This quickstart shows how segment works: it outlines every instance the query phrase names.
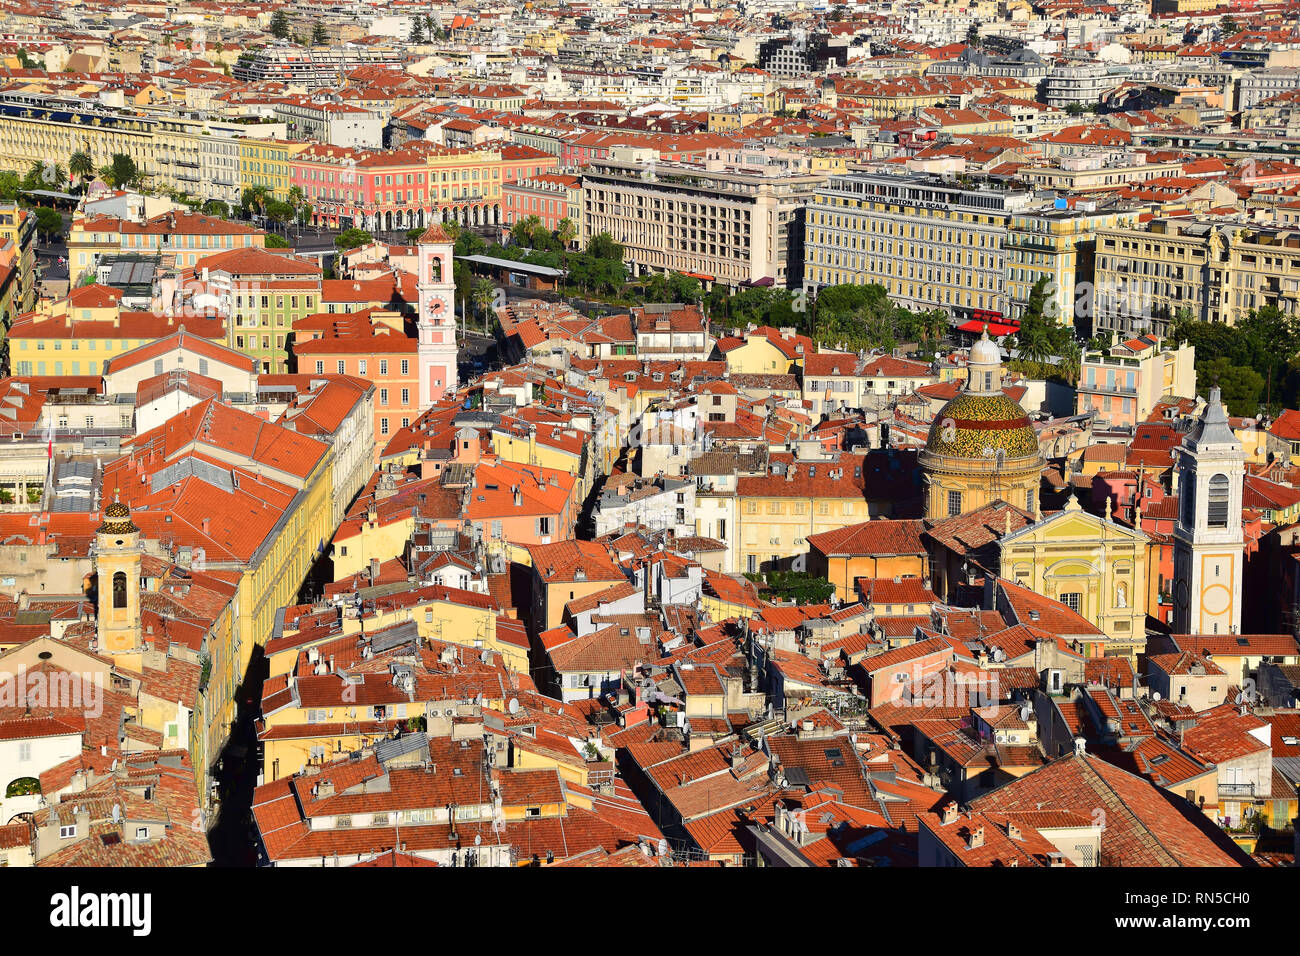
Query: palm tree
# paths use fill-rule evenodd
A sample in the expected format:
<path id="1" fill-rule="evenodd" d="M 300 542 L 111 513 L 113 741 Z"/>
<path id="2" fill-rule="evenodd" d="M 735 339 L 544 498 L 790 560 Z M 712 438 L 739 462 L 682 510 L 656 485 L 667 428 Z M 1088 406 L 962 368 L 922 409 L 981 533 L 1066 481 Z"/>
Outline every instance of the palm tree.
<path id="1" fill-rule="evenodd" d="M 511 237 L 515 244 L 532 246 L 534 233 L 541 225 L 540 217 L 536 215 L 529 215 L 517 221 L 511 229 Z"/>
<path id="2" fill-rule="evenodd" d="M 1077 383 L 1081 367 L 1082 352 L 1077 342 L 1072 337 L 1060 350 L 1060 363 L 1058 367 L 1062 376 L 1068 384 L 1073 385 Z"/>
<path id="3" fill-rule="evenodd" d="M 294 185 L 288 191 L 288 203 L 291 207 L 293 211 L 293 220 L 301 226 L 303 217 L 303 212 L 307 207 L 305 195 L 301 187 Z"/>
<path id="4" fill-rule="evenodd" d="M 246 188 L 242 195 L 242 205 L 251 211 L 255 209 L 259 214 L 263 214 L 265 210 L 267 202 L 267 191 L 265 187 L 261 185 L 257 185 Z"/>
<path id="5" fill-rule="evenodd" d="M 567 274 L 567 256 L 570 246 L 575 240 L 577 236 L 577 228 L 572 219 L 566 216 L 557 223 L 556 236 L 561 245 L 561 270 Z"/>
<path id="6" fill-rule="evenodd" d="M 1051 346 L 1040 324 L 1036 323 L 1028 329 L 1023 329 L 1016 337 L 1016 348 L 1018 349 L 1020 358 L 1028 361 L 1041 362 L 1051 356 Z"/>
<path id="7" fill-rule="evenodd" d="M 479 279 L 473 284 L 471 297 L 476 307 L 476 311 L 482 311 L 484 315 L 484 331 L 487 332 L 487 322 L 488 314 L 492 312 L 490 306 L 496 295 L 496 288 L 488 279 Z"/>
<path id="8" fill-rule="evenodd" d="M 94 175 L 95 169 L 93 160 L 89 152 L 84 149 L 78 149 L 69 158 L 68 169 L 70 174 L 76 177 L 80 186 L 84 188 L 88 183 L 89 179 Z"/>

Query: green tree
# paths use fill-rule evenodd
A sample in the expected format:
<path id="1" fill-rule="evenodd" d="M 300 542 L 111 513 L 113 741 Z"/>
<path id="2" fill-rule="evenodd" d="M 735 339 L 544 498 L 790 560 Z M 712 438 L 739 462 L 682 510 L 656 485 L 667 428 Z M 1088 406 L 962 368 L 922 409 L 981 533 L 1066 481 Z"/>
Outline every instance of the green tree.
<path id="1" fill-rule="evenodd" d="M 64 227 L 64 222 L 60 213 L 50 207 L 38 207 L 35 211 L 35 224 L 37 232 L 42 235 L 48 240 L 62 234 Z"/>
<path id="2" fill-rule="evenodd" d="M 310 217 L 311 208 L 307 202 L 307 198 L 301 186 L 294 185 L 288 190 L 287 199 L 292 211 L 291 219 L 301 224 L 305 224 Z"/>
<path id="3" fill-rule="evenodd" d="M 241 209 L 246 216 L 250 216 L 255 213 L 260 215 L 264 213 L 269 197 L 269 192 L 264 186 L 256 185 L 244 189 L 241 195 Z"/>
<path id="4" fill-rule="evenodd" d="M 43 64 L 34 59 L 26 50 L 20 48 L 16 54 L 22 69 L 26 70 L 39 69 L 44 69 Z"/>
<path id="5" fill-rule="evenodd" d="M 318 21 L 313 28 L 311 36 L 311 45 L 314 47 L 324 46 L 328 45 L 328 38 L 327 33 L 323 24 Z"/>
<path id="6" fill-rule="evenodd" d="M 95 172 L 93 160 L 88 150 L 81 149 L 74 152 L 69 156 L 68 167 L 69 173 L 77 179 L 78 185 L 84 192 Z"/>
<path id="7" fill-rule="evenodd" d="M 133 158 L 126 154 L 114 153 L 111 158 L 109 163 L 99 170 L 100 177 L 109 185 L 116 188 L 122 188 L 137 184 L 142 176 Z"/>
<path id="8" fill-rule="evenodd" d="M 1221 35 L 1225 38 L 1233 36 L 1241 31 L 1241 27 L 1235 19 L 1230 15 L 1226 15 L 1220 19 L 1218 26 Z"/>
<path id="9" fill-rule="evenodd" d="M 977 24 L 972 23 L 968 29 L 966 35 L 966 42 L 968 46 L 977 47 L 980 45 L 980 37 L 979 28 Z"/>
<path id="10" fill-rule="evenodd" d="M 333 241 L 338 250 L 345 251 L 361 247 L 373 241 L 373 235 L 368 231 L 355 227 L 342 231 Z"/>
<path id="11" fill-rule="evenodd" d="M 1221 390 L 1224 404 L 1232 415 L 1251 417 L 1259 413 L 1265 385 L 1264 378 L 1252 368 L 1232 364 L 1230 359 L 1221 356 L 1196 363 L 1198 395 L 1208 395 L 1209 390 L 1216 382 Z"/>
<path id="12" fill-rule="evenodd" d="M 288 239 L 276 233 L 268 233 L 264 239 L 264 246 L 267 248 L 289 248 L 291 244 Z"/>
<path id="13" fill-rule="evenodd" d="M 1072 337 L 1070 329 L 1055 320 L 1055 300 L 1049 297 L 1049 280 L 1043 276 L 1032 287 L 1020 319 L 1020 327 L 1014 339 L 1014 347 L 1021 353 L 1021 357 L 1029 361 L 1043 362 L 1060 354 Z"/>
<path id="14" fill-rule="evenodd" d="M 211 199 L 202 204 L 202 213 L 210 216 L 223 219 L 230 219 L 231 211 L 229 204 L 221 200 Z"/>
<path id="15" fill-rule="evenodd" d="M 425 231 L 423 227 L 414 227 L 406 231 L 405 237 L 408 244 L 414 244 Z"/>
<path id="16" fill-rule="evenodd" d="M 425 38 L 423 17 L 417 16 L 412 19 L 408 38 L 409 42 L 417 44 L 423 43 Z"/>
<path id="17" fill-rule="evenodd" d="M 586 252 L 597 259 L 606 259 L 615 260 L 621 263 L 624 256 L 624 247 L 613 240 L 608 232 L 601 232 L 589 240 Z"/>
<path id="18" fill-rule="evenodd" d="M 560 246 L 561 269 L 567 273 L 567 259 L 569 250 L 577 235 L 577 226 L 570 217 L 564 217 L 558 222 L 555 237 Z"/>
<path id="19" fill-rule="evenodd" d="M 541 228 L 541 219 L 535 215 L 530 215 L 517 220 L 510 229 L 510 240 L 516 246 L 533 247 L 534 233 Z"/>
<path id="20" fill-rule="evenodd" d="M 284 40 L 289 38 L 290 34 L 290 28 L 288 18 L 286 12 L 282 9 L 278 9 L 273 13 L 269 27 L 269 33 L 278 39 Z"/>
<path id="21" fill-rule="evenodd" d="M 804 572 L 788 571 L 773 571 L 760 574 L 746 574 L 747 578 L 761 586 L 765 597 L 774 600 L 789 601 L 793 600 L 799 604 L 819 604 L 828 601 L 835 590 L 833 585 L 823 577 Z"/>
<path id="22" fill-rule="evenodd" d="M 471 299 L 474 304 L 476 314 L 481 314 L 484 320 L 484 325 L 486 330 L 488 317 L 495 318 L 495 311 L 490 307 L 497 294 L 496 287 L 488 279 L 480 278 L 474 282 L 471 293 Z"/>

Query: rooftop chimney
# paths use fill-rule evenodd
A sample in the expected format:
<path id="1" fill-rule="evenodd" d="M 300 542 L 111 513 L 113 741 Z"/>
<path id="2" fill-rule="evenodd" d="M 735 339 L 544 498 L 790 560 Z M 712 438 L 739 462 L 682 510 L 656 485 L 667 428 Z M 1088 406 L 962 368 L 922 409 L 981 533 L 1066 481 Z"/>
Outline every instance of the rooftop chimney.
<path id="1" fill-rule="evenodd" d="M 984 846 L 984 827 L 980 825 L 972 830 L 969 837 L 968 843 L 970 850 Z"/>

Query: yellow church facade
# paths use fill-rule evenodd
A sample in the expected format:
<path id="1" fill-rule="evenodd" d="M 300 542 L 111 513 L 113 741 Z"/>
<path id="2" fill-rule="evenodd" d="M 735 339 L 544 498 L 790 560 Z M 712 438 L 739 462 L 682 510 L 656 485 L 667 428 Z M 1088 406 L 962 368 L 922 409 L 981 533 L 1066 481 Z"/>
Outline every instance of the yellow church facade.
<path id="1" fill-rule="evenodd" d="M 1134 661 L 1145 649 L 1147 551 L 1150 543 L 1145 533 L 1085 512 L 1072 496 L 1064 509 L 999 539 L 1001 575 L 1035 592 L 1067 605 L 1106 635 L 1105 655 L 1127 656 Z"/>

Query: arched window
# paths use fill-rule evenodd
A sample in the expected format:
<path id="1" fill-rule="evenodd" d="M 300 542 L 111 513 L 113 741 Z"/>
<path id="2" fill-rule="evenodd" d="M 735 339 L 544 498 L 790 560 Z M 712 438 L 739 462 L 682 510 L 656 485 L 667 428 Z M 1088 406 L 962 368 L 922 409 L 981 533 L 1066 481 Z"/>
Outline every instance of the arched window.
<path id="1" fill-rule="evenodd" d="M 116 609 L 123 609 L 127 607 L 127 582 L 126 573 L 119 571 L 113 575 L 112 583 L 113 601 L 113 607 Z"/>
<path id="2" fill-rule="evenodd" d="M 1218 474 L 1211 478 L 1208 486 L 1207 507 L 1207 525 L 1212 528 L 1224 528 L 1228 527 L 1230 481 L 1226 475 Z"/>
<path id="3" fill-rule="evenodd" d="M 442 282 L 442 266 L 440 258 L 433 258 L 430 263 L 430 281 L 435 282 Z"/>

